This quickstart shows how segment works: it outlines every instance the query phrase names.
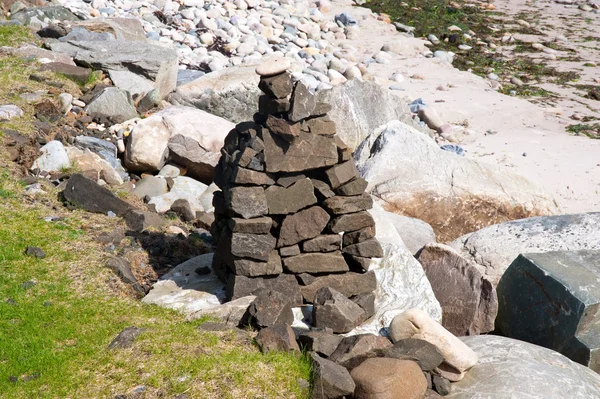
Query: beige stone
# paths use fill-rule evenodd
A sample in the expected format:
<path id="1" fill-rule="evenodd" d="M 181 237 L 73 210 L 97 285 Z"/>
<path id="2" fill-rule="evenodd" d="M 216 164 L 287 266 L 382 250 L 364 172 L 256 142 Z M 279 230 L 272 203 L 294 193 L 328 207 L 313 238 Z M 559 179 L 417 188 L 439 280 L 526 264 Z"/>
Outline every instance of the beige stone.
<path id="1" fill-rule="evenodd" d="M 417 363 L 411 361 L 387 358 L 372 358 L 366 360 L 359 366 L 352 370 L 351 375 L 356 385 L 354 396 L 355 399 L 422 399 L 427 389 L 427 382 L 422 372 Z"/>

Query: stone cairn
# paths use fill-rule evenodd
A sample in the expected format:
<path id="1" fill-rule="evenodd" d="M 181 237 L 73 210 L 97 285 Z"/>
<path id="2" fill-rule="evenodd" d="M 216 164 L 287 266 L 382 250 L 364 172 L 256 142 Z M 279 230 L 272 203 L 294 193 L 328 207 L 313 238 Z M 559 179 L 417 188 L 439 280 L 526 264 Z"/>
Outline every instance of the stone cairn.
<path id="1" fill-rule="evenodd" d="M 215 183 L 223 190 L 214 194 L 215 222 L 211 228 L 217 243 L 212 269 L 227 285 L 227 296 L 231 301 L 263 290 L 279 292 L 291 307 L 305 303 L 338 302 L 337 306 L 350 307 L 350 322 L 346 321 L 333 332 L 346 332 L 373 314 L 376 282 L 373 272 L 368 272 L 371 258 L 382 256 L 382 249 L 375 237 L 375 222 L 367 210 L 373 206 L 372 198 L 364 191 L 368 183 L 359 176 L 351 155 L 351 151 L 336 134 L 336 127 L 326 114 L 332 107 L 319 101 L 301 81 L 294 83 L 288 70 L 290 61 L 282 60 L 260 65 L 256 72 L 261 76 L 259 87 L 265 94 L 259 98 L 259 111 L 252 122 L 239 123 L 227 136 L 215 174 Z"/>

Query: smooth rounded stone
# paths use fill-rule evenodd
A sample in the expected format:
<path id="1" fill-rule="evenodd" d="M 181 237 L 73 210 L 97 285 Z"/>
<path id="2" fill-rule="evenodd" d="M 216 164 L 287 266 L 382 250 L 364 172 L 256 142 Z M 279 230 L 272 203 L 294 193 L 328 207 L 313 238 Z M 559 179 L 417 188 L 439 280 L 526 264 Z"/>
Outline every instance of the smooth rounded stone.
<path id="1" fill-rule="evenodd" d="M 62 93 L 59 95 L 60 107 L 60 111 L 64 114 L 68 113 L 71 110 L 72 106 L 73 96 L 69 93 Z"/>
<path id="2" fill-rule="evenodd" d="M 377 63 L 382 64 L 386 64 L 390 63 L 390 56 L 387 52 L 381 51 L 374 56 L 374 59 Z"/>
<path id="3" fill-rule="evenodd" d="M 205 45 L 209 46 L 213 44 L 214 42 L 214 36 L 210 33 L 207 32 L 202 34 L 199 37 L 200 42 Z"/>
<path id="4" fill-rule="evenodd" d="M 599 397 L 600 387 L 600 376 L 593 371 L 568 359 L 554 351 L 521 341 L 493 335 L 463 337 L 460 339 L 478 355 L 480 362 L 468 371 L 461 381 L 452 384 L 451 393 L 444 398 L 452 399 L 475 398 L 485 392 L 486 397 L 501 399 L 525 398 L 530 399 L 564 398 L 587 399 Z"/>
<path id="5" fill-rule="evenodd" d="M 435 35 L 431 34 L 430 33 L 427 37 L 430 42 L 434 44 L 439 44 L 440 42 L 440 41 Z"/>
<path id="6" fill-rule="evenodd" d="M 430 107 L 426 107 L 418 110 L 418 117 L 431 129 L 437 131 L 444 123 L 443 121 L 435 109 Z"/>
<path id="7" fill-rule="evenodd" d="M 275 57 L 265 61 L 258 66 L 255 71 L 258 75 L 266 77 L 273 76 L 284 72 L 291 67 L 291 63 L 289 58 L 283 57 Z"/>
<path id="8" fill-rule="evenodd" d="M 440 50 L 438 50 L 433 53 L 433 57 L 437 58 L 445 62 L 452 64 L 454 55 L 452 53 Z"/>
<path id="9" fill-rule="evenodd" d="M 523 86 L 524 84 L 524 82 L 520 79 L 516 77 L 511 77 L 511 83 L 519 87 Z"/>
<path id="10" fill-rule="evenodd" d="M 474 366 L 478 361 L 478 357 L 476 353 L 467 346 L 459 339 L 431 318 L 423 311 L 417 308 L 406 311 L 396 316 L 390 325 L 389 331 L 392 342 L 397 342 L 404 339 L 412 338 L 424 340 L 436 346 L 444 357 L 444 362 L 438 369 L 445 372 L 445 378 L 448 372 L 457 377 L 456 381 L 460 379 L 464 372 Z"/>
<path id="11" fill-rule="evenodd" d="M 362 73 L 358 67 L 356 66 L 352 66 L 348 68 L 347 68 L 345 72 L 344 73 L 344 78 L 345 76 L 348 80 L 357 79 L 362 79 Z"/>
<path id="12" fill-rule="evenodd" d="M 467 51 L 472 49 L 472 47 L 468 45 L 462 44 L 457 47 L 461 50 Z"/>
<path id="13" fill-rule="evenodd" d="M 372 358 L 366 360 L 351 371 L 351 375 L 356 385 L 353 397 L 357 399 L 389 399 L 393 398 L 412 399 L 422 399 L 427 389 L 427 381 L 423 373 L 417 363 L 407 360 L 403 360 L 387 358 Z"/>
<path id="14" fill-rule="evenodd" d="M 497 75 L 494 73 L 490 73 L 487 75 L 488 79 L 495 81 L 498 81 L 499 79 L 498 75 Z"/>
<path id="15" fill-rule="evenodd" d="M 330 84 L 333 85 L 341 84 L 347 81 L 347 77 L 346 79 L 340 72 L 339 72 L 332 69 L 328 70 L 327 75 L 330 80 Z"/>
<path id="16" fill-rule="evenodd" d="M 401 86 L 402 85 L 395 84 L 394 85 L 390 85 L 388 88 L 391 90 L 398 91 L 403 91 L 406 89 Z"/>
<path id="17" fill-rule="evenodd" d="M 60 141 L 52 140 L 40 148 L 41 156 L 34 161 L 30 169 L 33 170 L 37 169 L 42 172 L 57 172 L 71 167 L 71 162 L 64 146 Z"/>
<path id="18" fill-rule="evenodd" d="M 405 80 L 403 75 L 399 73 L 395 73 L 390 76 L 389 80 L 400 83 L 404 81 Z"/>

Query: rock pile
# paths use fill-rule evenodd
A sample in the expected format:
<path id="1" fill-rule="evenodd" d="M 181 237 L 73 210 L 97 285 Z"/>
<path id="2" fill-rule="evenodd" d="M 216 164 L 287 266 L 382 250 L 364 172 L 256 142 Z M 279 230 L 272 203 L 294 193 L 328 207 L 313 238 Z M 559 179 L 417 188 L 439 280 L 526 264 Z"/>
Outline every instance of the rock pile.
<path id="1" fill-rule="evenodd" d="M 331 328 L 336 332 L 348 332 L 373 314 L 374 291 L 376 283 L 373 273 L 368 273 L 371 258 L 382 257 L 382 249 L 375 237 L 375 222 L 367 210 L 373 206 L 372 198 L 364 192 L 367 182 L 359 177 L 349 148 L 336 136 L 335 124 L 326 116 L 331 107 L 315 100 L 315 96 L 302 81 L 294 83 L 288 70 L 289 60 L 282 58 L 259 66 L 256 70 L 261 77 L 259 86 L 263 92 L 254 122 L 239 123 L 227 136 L 215 174 L 215 183 L 223 190 L 214 194 L 215 221 L 212 231 L 218 243 L 212 268 L 227 284 L 227 297 L 235 299 L 251 294 L 262 288 L 282 292 L 294 307 L 303 302 L 314 303 L 314 326 Z"/>

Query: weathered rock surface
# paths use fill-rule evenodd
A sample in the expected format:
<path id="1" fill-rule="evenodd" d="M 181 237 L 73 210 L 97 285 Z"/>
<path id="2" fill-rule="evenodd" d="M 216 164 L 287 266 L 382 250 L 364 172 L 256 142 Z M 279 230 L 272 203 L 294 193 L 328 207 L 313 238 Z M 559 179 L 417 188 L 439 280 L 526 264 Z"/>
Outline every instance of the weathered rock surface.
<path id="1" fill-rule="evenodd" d="M 177 52 L 172 48 L 162 46 L 146 41 L 111 40 L 109 41 L 83 41 L 55 42 L 50 45 L 52 51 L 65 53 L 71 56 L 80 64 L 95 69 L 100 69 L 106 71 L 131 71 L 148 80 L 153 87 L 158 89 L 163 98 L 176 88 L 178 61 Z"/>
<path id="2" fill-rule="evenodd" d="M 519 218 L 557 213 L 558 209 L 553 199 L 538 185 L 501 167 L 477 162 L 440 149 L 432 139 L 405 124 L 394 121 L 371 134 L 360 146 L 354 154 L 361 176 L 369 182 L 367 191 L 385 201 L 384 209 L 420 219 L 430 224 L 441 242 L 450 241 L 466 233 L 497 223 Z"/>
<path id="3" fill-rule="evenodd" d="M 104 180 L 107 183 L 113 185 L 119 185 L 123 183 L 123 179 L 112 166 L 98 155 L 86 149 L 82 150 L 76 147 L 69 146 L 65 148 L 69 158 L 71 165 L 76 165 L 80 171 L 85 172 L 94 171 L 100 179 Z"/>
<path id="4" fill-rule="evenodd" d="M 220 154 L 204 148 L 199 142 L 192 138 L 180 134 L 176 134 L 169 139 L 168 144 L 168 158 L 173 162 L 187 169 L 187 175 L 209 185 L 214 179 L 215 168 L 219 160 Z"/>
<path id="5" fill-rule="evenodd" d="M 285 270 L 292 273 L 326 273 L 345 272 L 349 270 L 348 266 L 342 255 L 339 251 L 326 253 L 306 253 L 295 256 L 284 258 L 283 262 Z"/>
<path id="6" fill-rule="evenodd" d="M 234 128 L 234 124 L 226 120 L 203 111 L 187 107 L 170 107 L 158 112 L 138 123 L 132 131 L 127 144 L 125 160 L 125 164 L 130 170 L 139 171 L 155 171 L 161 169 L 169 157 L 169 146 L 173 147 L 174 157 L 187 167 L 191 166 L 197 177 L 204 180 L 211 179 L 214 169 L 216 156 L 219 152 L 229 131 Z M 175 136 L 184 136 L 188 141 Z"/>
<path id="7" fill-rule="evenodd" d="M 298 137 L 291 143 L 263 128 L 263 138 L 265 146 L 264 152 L 266 172 L 296 172 L 319 168 L 336 164 L 338 160 L 338 153 L 337 148 L 333 139 L 329 137 L 317 136 L 301 132 Z"/>
<path id="8" fill-rule="evenodd" d="M 62 193 L 65 199 L 71 203 L 84 209 L 89 212 L 102 213 L 106 214 L 110 211 L 120 216 L 122 216 L 129 212 L 132 208 L 130 204 L 120 199 L 109 190 L 100 186 L 93 181 L 80 174 L 75 174 L 70 177 L 68 181 L 65 189 Z"/>
<path id="9" fill-rule="evenodd" d="M 283 293 L 277 291 L 261 290 L 258 294 L 255 300 L 248 306 L 248 311 L 253 323 L 257 326 L 261 328 L 273 326 L 280 324 L 286 324 L 291 325 L 294 319 L 290 303 Z"/>
<path id="10" fill-rule="evenodd" d="M 457 336 L 476 335 L 489 332 L 494 330 L 494 323 L 498 310 L 498 301 L 496 292 L 490 281 L 485 278 L 477 269 L 474 264 L 464 258 L 450 247 L 440 244 L 428 244 L 420 251 L 417 259 L 421 264 L 431 285 L 436 298 L 440 303 L 443 312 L 442 323 L 443 327 Z"/>
<path id="11" fill-rule="evenodd" d="M 600 223 L 600 213 L 584 213 L 578 214 L 528 218 L 494 225 L 455 240 L 451 246 L 459 251 L 462 255 L 476 263 L 480 271 L 496 286 L 507 268 L 519 254 L 526 253 L 600 249 L 600 235 L 597 227 Z"/>
<path id="12" fill-rule="evenodd" d="M 71 162 L 63 144 L 59 141 L 53 140 L 40 148 L 41 156 L 36 159 L 33 163 L 31 169 L 39 169 L 40 171 L 51 172 L 56 172 L 71 167 Z"/>
<path id="13" fill-rule="evenodd" d="M 246 219 L 262 216 L 268 214 L 268 207 L 264 189 L 261 187 L 234 187 L 226 193 L 225 201 L 228 208 Z"/>
<path id="14" fill-rule="evenodd" d="M 599 397 L 600 387 L 600 376 L 592 370 L 571 361 L 565 357 L 551 350 L 513 339 L 490 335 L 484 335 L 461 338 L 478 356 L 482 360 L 471 369 L 461 381 L 453 384 L 451 392 L 446 398 L 451 399 L 462 399 L 480 397 L 483 391 L 487 396 L 500 399 L 532 399 L 561 398 L 585 399 Z"/>
<path id="15" fill-rule="evenodd" d="M 314 206 L 309 208 L 288 216 L 283 220 L 278 241 L 278 247 L 289 246 L 315 237 L 321 233 L 329 221 L 330 215 L 319 206 Z"/>
<path id="16" fill-rule="evenodd" d="M 427 389 L 427 382 L 420 368 L 415 362 L 404 360 L 385 358 L 372 358 L 366 360 L 359 366 L 352 370 L 351 375 L 356 385 L 356 387 L 353 397 L 357 399 L 384 399 L 393 398 L 422 399 Z"/>
<path id="17" fill-rule="evenodd" d="M 294 332 L 290 326 L 285 324 L 280 324 L 262 329 L 257 335 L 256 340 L 262 352 L 281 351 L 300 351 L 299 347 L 296 341 Z"/>
<path id="18" fill-rule="evenodd" d="M 187 200 L 193 213 L 200 211 L 205 211 L 204 207 L 201 202 L 200 196 L 207 190 L 208 186 L 194 179 L 184 176 L 180 176 L 173 179 L 173 184 L 169 192 L 165 194 L 154 196 L 151 199 L 148 203 L 155 206 L 157 212 L 162 213 L 167 212 L 171 207 L 175 201 L 182 199 Z"/>
<path id="19" fill-rule="evenodd" d="M 330 332 L 320 331 L 308 331 L 308 332 L 301 334 L 298 338 L 299 343 L 308 351 L 312 351 L 324 357 L 328 357 L 335 351 L 342 340 L 341 336 Z"/>
<path id="20" fill-rule="evenodd" d="M 334 289 L 327 287 L 322 287 L 315 295 L 313 310 L 313 322 L 316 328 L 329 328 L 335 333 L 347 333 L 367 318 L 365 311 L 359 306 Z"/>
<path id="21" fill-rule="evenodd" d="M 496 326 L 506 336 L 549 348 L 559 352 L 574 361 L 587 366 L 600 373 L 600 316 L 597 310 L 600 305 L 600 250 L 581 250 L 525 254 L 519 255 L 507 270 L 498 284 L 499 311 Z"/>
<path id="22" fill-rule="evenodd" d="M 271 186 L 265 190 L 265 193 L 270 214 L 287 214 L 294 213 L 300 210 L 316 203 L 317 199 L 314 194 L 314 188 L 310 179 L 305 178 L 296 182 L 287 188 L 275 186 Z"/>
<path id="23" fill-rule="evenodd" d="M 424 340 L 436 346 L 444 357 L 444 363 L 438 367 L 444 377 L 455 377 L 450 381 L 458 381 L 464 376 L 464 372 L 474 366 L 477 362 L 478 358 L 476 354 L 455 336 L 431 318 L 423 311 L 415 308 L 406 311 L 396 316 L 390 325 L 390 337 L 394 343 L 404 339 L 412 338 Z"/>
<path id="24" fill-rule="evenodd" d="M 347 370 L 343 367 L 329 360 L 323 358 L 315 353 L 311 353 L 313 380 L 313 386 L 312 399 L 333 399 L 352 394 L 355 388 L 355 383 Z"/>
<path id="25" fill-rule="evenodd" d="M 252 120 L 258 106 L 258 99 L 261 93 L 257 86 L 260 78 L 255 74 L 254 67 L 241 66 L 228 68 L 205 75 L 193 81 L 178 87 L 169 97 L 169 101 L 174 104 L 195 107 L 236 123 Z"/>
<path id="26" fill-rule="evenodd" d="M 430 371 L 434 370 L 444 361 L 444 357 L 437 347 L 429 342 L 421 339 L 408 338 L 408 339 L 399 340 L 391 347 L 383 349 L 377 352 L 378 357 L 394 358 L 404 360 L 410 360 L 416 362 L 423 371 Z"/>
<path id="27" fill-rule="evenodd" d="M 292 306 L 301 306 L 303 302 L 298 283 L 296 279 L 293 275 L 285 274 L 281 274 L 273 278 L 266 278 L 258 277 L 252 278 L 244 276 L 230 275 L 227 285 L 227 297 L 234 300 L 246 296 L 256 294 L 260 290 L 266 289 L 283 293 L 286 297 L 290 299 Z"/>
<path id="28" fill-rule="evenodd" d="M 358 335 L 348 336 L 342 339 L 342 340 L 336 349 L 331 355 L 329 359 L 349 369 L 353 369 L 367 358 L 376 357 L 379 350 L 384 350 L 392 346 L 392 345 L 388 338 L 372 334 L 360 334 Z"/>
<path id="29" fill-rule="evenodd" d="M 131 100 L 128 96 L 127 93 L 115 87 L 107 87 L 100 92 L 89 102 L 85 108 L 86 113 L 90 116 L 95 117 L 106 117 L 116 122 L 123 123 L 121 122 L 138 117 L 137 112 Z"/>
<path id="30" fill-rule="evenodd" d="M 350 273 L 340 274 L 332 274 L 324 276 L 313 277 L 309 283 L 300 287 L 304 300 L 310 303 L 313 302 L 317 291 L 323 287 L 330 287 L 340 292 L 347 297 L 372 292 L 377 288 L 377 281 L 374 273 Z"/>

